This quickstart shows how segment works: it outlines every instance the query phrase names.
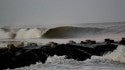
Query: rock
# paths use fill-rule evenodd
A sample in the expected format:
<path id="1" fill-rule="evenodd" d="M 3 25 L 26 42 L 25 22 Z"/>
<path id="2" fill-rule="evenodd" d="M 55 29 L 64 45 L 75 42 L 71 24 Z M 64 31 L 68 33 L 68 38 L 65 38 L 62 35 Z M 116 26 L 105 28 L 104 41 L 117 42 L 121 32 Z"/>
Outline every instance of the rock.
<path id="1" fill-rule="evenodd" d="M 105 44 L 101 45 L 96 45 L 94 48 L 93 55 L 101 56 L 116 49 L 118 45 L 112 44 Z"/>
<path id="2" fill-rule="evenodd" d="M 16 63 L 17 67 L 29 66 L 31 64 L 36 64 L 34 63 L 41 61 L 39 62 L 45 63 L 46 60 L 48 56 L 45 54 L 39 49 L 35 49 L 31 50 L 27 51 L 27 50 L 19 55 L 17 55 L 15 56 L 16 60 Z"/>
<path id="3" fill-rule="evenodd" d="M 105 39 L 105 43 L 110 44 L 110 43 L 114 43 L 114 40 L 109 39 Z"/>
<path id="4" fill-rule="evenodd" d="M 123 45 L 125 45 L 125 38 L 122 38 L 122 39 L 119 43 Z"/>
<path id="5" fill-rule="evenodd" d="M 58 44 L 54 42 L 50 42 L 46 45 L 49 46 L 51 48 L 55 48 Z"/>
<path id="6" fill-rule="evenodd" d="M 87 42 L 83 41 L 81 41 L 80 44 L 87 44 Z"/>
<path id="7" fill-rule="evenodd" d="M 10 51 L 6 52 L 8 51 L 5 52 L 1 54 L 0 55 L 0 69 L 2 70 L 8 68 L 13 68 L 15 67 L 11 65 L 15 65 L 15 58 L 12 57 L 14 57 L 14 53 Z"/>
<path id="8" fill-rule="evenodd" d="M 96 44 L 96 41 L 88 40 L 86 40 L 86 43 L 89 44 Z"/>
<path id="9" fill-rule="evenodd" d="M 13 44 L 8 44 L 7 47 L 9 49 L 14 49 L 15 47 L 15 45 Z"/>
<path id="10" fill-rule="evenodd" d="M 31 43 L 27 46 L 34 47 L 38 46 L 37 45 L 37 43 Z"/>
<path id="11" fill-rule="evenodd" d="M 31 64 L 35 64 L 36 62 L 40 62 L 45 63 L 46 59 L 47 59 L 48 55 L 44 53 L 41 49 L 41 47 L 37 48 L 33 47 L 35 48 L 30 49 L 22 47 L 23 48 L 15 47 L 14 49 L 13 45 L 9 45 L 10 48 L 6 48 L 0 49 L 1 53 L 0 54 L 1 59 L 0 57 L 0 70 L 7 69 L 8 68 L 12 69 L 25 66 L 29 66 Z"/>
<path id="12" fill-rule="evenodd" d="M 93 49 L 81 46 L 76 45 L 66 44 L 68 48 L 68 53 L 66 54 L 66 58 L 70 59 L 68 58 L 73 59 L 80 61 L 86 60 L 87 59 L 91 57 L 92 55 L 88 52 L 86 52 L 91 50 Z M 85 50 L 86 50 L 86 51 L 85 52 Z"/>
<path id="13" fill-rule="evenodd" d="M 69 47 L 68 49 L 67 45 L 63 44 L 58 44 L 53 50 L 55 54 L 56 55 L 60 56 L 67 55 L 69 51 Z"/>
<path id="14" fill-rule="evenodd" d="M 76 44 L 76 42 L 72 40 L 71 40 L 67 43 L 70 44 Z"/>

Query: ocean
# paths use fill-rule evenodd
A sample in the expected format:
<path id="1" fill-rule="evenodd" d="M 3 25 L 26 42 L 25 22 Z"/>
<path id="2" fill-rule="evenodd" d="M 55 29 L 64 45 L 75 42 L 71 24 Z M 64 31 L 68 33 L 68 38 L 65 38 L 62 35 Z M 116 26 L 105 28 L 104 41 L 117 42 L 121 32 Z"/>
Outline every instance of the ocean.
<path id="1" fill-rule="evenodd" d="M 63 25 L 59 25 L 41 26 L 43 25 L 37 26 L 38 25 L 30 26 L 6 26 L 0 27 L 0 47 L 6 47 L 8 43 L 12 42 L 13 41 L 33 42 L 34 42 L 40 45 L 42 44 L 42 45 L 52 41 L 59 43 L 66 43 L 70 40 L 73 40 L 78 43 L 81 41 L 83 41 L 89 39 L 99 41 L 97 42 L 101 42 L 106 38 L 108 38 L 113 39 L 117 41 L 121 40 L 122 37 L 125 37 L 125 23 L 123 22 L 117 22 L 113 23 L 95 23 L 77 24 Z M 77 61 L 73 59 L 65 59 L 65 56 L 57 56 L 55 55 L 52 57 L 47 58 L 47 60 L 44 65 L 40 62 L 36 62 L 36 64 L 32 64 L 29 66 L 27 66 L 19 68 L 11 69 L 6 69 L 9 70 L 125 70 L 125 46 L 123 45 L 119 45 L 116 50 L 113 51 L 103 55 L 104 56 L 92 56 L 91 58 L 84 61 Z"/>

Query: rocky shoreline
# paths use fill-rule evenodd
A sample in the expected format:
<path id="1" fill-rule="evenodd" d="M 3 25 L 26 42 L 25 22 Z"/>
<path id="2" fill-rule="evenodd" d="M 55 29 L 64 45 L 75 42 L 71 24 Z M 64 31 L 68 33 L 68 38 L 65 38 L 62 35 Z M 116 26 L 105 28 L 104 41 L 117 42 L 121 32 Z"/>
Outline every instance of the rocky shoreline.
<path id="1" fill-rule="evenodd" d="M 110 51 L 111 51 L 115 50 L 118 46 L 119 45 L 125 45 L 125 38 L 124 39 L 123 37 L 121 41 L 117 41 L 117 42 L 113 40 L 109 39 L 105 39 L 104 42 L 99 43 L 95 41 L 90 40 L 82 41 L 79 43 L 77 43 L 73 41 L 69 41 L 69 43 L 64 44 L 60 44 L 53 42 L 48 43 L 47 45 L 43 45 L 39 46 L 35 43 L 31 43 L 25 46 L 24 45 L 23 41 L 20 45 L 16 46 L 13 44 L 8 44 L 6 48 L 0 48 L 0 70 L 6 69 L 8 68 L 12 69 L 21 67 L 25 66 L 29 66 L 31 64 L 35 64 L 36 62 L 40 62 L 45 63 L 48 57 L 51 56 L 57 55 L 58 56 L 64 56 L 62 55 L 66 56 L 65 59 L 72 59 L 80 61 L 83 61 L 87 59 L 92 58 L 90 57 L 94 55 L 99 56 L 101 56 L 106 53 Z"/>

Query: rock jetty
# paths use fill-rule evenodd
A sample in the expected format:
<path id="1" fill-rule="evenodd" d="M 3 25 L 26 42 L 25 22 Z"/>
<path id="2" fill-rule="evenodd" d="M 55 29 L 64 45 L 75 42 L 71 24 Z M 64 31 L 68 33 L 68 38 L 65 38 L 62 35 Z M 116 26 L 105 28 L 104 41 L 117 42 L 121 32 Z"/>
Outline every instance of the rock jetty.
<path id="1" fill-rule="evenodd" d="M 48 57 L 51 56 L 58 55 L 56 56 L 61 56 L 65 55 L 66 57 L 66 59 L 74 59 L 79 61 L 83 61 L 87 59 L 92 58 L 90 57 L 94 55 L 99 56 L 101 56 L 106 53 L 110 51 L 112 51 L 116 49 L 118 45 L 125 45 L 125 38 L 122 38 L 122 40 L 118 42 L 117 40 L 117 42 L 113 40 L 109 39 L 105 39 L 104 42 L 99 43 L 95 41 L 91 40 L 82 41 L 79 43 L 74 42 L 76 41 L 69 41 L 68 43 L 64 44 L 59 44 L 54 42 L 50 42 L 46 45 L 43 45 L 39 46 L 35 43 L 31 43 L 25 46 L 24 45 L 22 42 L 21 45 L 17 46 L 16 46 L 13 44 L 8 44 L 6 48 L 0 48 L 0 70 L 6 69 L 8 68 L 12 69 L 21 67 L 25 66 L 29 66 L 31 64 L 35 64 L 36 62 L 40 62 L 45 63 Z"/>

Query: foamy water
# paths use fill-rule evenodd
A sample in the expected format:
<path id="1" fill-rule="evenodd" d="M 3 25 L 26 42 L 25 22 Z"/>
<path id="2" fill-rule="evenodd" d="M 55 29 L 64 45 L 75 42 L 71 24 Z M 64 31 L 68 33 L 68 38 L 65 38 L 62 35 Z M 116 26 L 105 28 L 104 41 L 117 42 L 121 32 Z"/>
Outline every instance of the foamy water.
<path id="1" fill-rule="evenodd" d="M 119 45 L 117 49 L 112 52 L 107 54 L 102 57 L 105 59 L 107 59 L 113 61 L 117 61 L 123 63 L 125 63 L 125 46 L 121 45 Z"/>

